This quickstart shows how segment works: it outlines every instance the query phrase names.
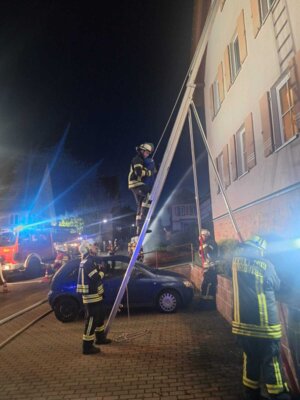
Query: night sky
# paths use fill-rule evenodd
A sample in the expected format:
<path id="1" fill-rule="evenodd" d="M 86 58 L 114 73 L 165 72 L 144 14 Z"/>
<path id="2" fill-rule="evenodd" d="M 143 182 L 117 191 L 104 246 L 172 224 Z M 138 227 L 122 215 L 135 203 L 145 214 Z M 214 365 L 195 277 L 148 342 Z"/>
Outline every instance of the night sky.
<path id="1" fill-rule="evenodd" d="M 145 141 L 157 143 L 164 129 L 188 69 L 191 57 L 192 18 L 193 0 L 133 0 L 89 2 L 69 1 L 33 1 L 1 2 L 0 31 L 0 134 L 2 146 L 1 156 L 16 152 L 42 151 L 46 148 L 57 145 L 69 122 L 70 128 L 65 144 L 65 151 L 81 162 L 91 165 L 103 158 L 103 175 L 120 175 L 121 185 L 126 186 L 129 163 L 135 152 L 135 146 Z M 186 160 L 186 148 L 179 151 L 176 174 L 180 171 L 180 151 Z M 157 156 L 161 158 L 166 144 L 165 140 Z"/>

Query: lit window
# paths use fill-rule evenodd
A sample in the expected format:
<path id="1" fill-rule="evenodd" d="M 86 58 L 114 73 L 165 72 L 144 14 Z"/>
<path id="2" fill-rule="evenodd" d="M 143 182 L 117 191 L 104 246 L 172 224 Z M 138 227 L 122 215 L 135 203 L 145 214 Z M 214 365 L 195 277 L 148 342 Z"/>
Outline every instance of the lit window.
<path id="1" fill-rule="evenodd" d="M 293 137 L 296 133 L 296 127 L 294 115 L 294 104 L 293 91 L 289 84 L 289 77 L 286 77 L 277 88 L 277 97 L 279 117 L 281 137 L 283 143 L 287 141 Z"/>
<path id="2" fill-rule="evenodd" d="M 246 139 L 245 128 L 242 128 L 241 130 L 237 132 L 236 137 L 236 152 L 237 168 L 237 172 L 238 178 L 247 172 L 247 162 L 246 143 Z"/>
<path id="3" fill-rule="evenodd" d="M 238 37 L 237 33 L 229 46 L 229 53 L 230 65 L 231 81 L 232 83 L 235 79 L 241 67 L 240 54 Z"/>
<path id="4" fill-rule="evenodd" d="M 273 130 L 275 149 L 279 148 L 285 143 L 297 135 L 296 114 L 295 109 L 294 94 L 293 90 L 291 86 L 290 76 L 291 75 L 287 74 L 279 80 L 273 87 L 271 90 L 271 99 L 273 122 Z"/>
<path id="5" fill-rule="evenodd" d="M 260 9 L 261 21 L 263 22 L 266 18 L 272 6 L 275 1 L 276 0 L 260 0 Z"/>

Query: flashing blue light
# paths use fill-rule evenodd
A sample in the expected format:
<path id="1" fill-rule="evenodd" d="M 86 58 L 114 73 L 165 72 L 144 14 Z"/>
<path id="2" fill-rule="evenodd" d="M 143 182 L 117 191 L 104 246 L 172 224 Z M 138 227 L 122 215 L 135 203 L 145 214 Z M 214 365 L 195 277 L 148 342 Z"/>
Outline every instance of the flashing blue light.
<path id="1" fill-rule="evenodd" d="M 292 244 L 292 247 L 296 248 L 300 248 L 300 239 L 297 239 L 293 240 L 291 244 Z"/>

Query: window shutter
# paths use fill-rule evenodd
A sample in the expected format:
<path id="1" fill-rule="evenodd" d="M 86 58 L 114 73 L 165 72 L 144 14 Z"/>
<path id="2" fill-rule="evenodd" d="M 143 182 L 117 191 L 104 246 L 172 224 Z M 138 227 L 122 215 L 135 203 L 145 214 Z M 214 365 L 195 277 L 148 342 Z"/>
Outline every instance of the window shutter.
<path id="1" fill-rule="evenodd" d="M 272 127 L 269 97 L 268 92 L 266 92 L 259 101 L 261 118 L 262 128 L 263 141 L 264 149 L 264 156 L 267 157 L 273 152 L 273 146 Z"/>
<path id="2" fill-rule="evenodd" d="M 231 169 L 232 179 L 234 182 L 237 178 L 237 171 L 236 152 L 236 148 L 235 139 L 235 135 L 233 135 L 230 139 L 229 145 L 230 147 L 230 161 Z"/>
<path id="3" fill-rule="evenodd" d="M 230 179 L 229 162 L 229 158 L 228 145 L 226 144 L 223 149 L 223 153 L 224 171 L 224 185 L 226 189 L 230 184 Z"/>
<path id="4" fill-rule="evenodd" d="M 231 85 L 230 65 L 229 60 L 229 49 L 227 45 L 226 48 L 224 55 L 224 64 L 225 72 L 226 90 L 228 91 Z"/>
<path id="5" fill-rule="evenodd" d="M 237 30 L 239 46 L 240 56 L 241 63 L 243 63 L 247 55 L 247 49 L 246 36 L 244 20 L 244 11 L 242 10 L 239 16 L 237 26 Z"/>
<path id="6" fill-rule="evenodd" d="M 210 103 L 211 119 L 215 118 L 214 117 L 214 107 L 213 92 L 213 85 L 211 85 L 210 88 Z"/>
<path id="7" fill-rule="evenodd" d="M 222 64 L 221 62 L 218 68 L 218 80 L 219 90 L 220 102 L 222 103 L 224 99 L 224 89 L 223 72 Z"/>
<path id="8" fill-rule="evenodd" d="M 254 137 L 253 126 L 252 113 L 250 113 L 246 119 L 245 122 L 245 129 L 246 143 L 247 163 L 248 170 L 252 169 L 256 164 L 255 149 Z"/>
<path id="9" fill-rule="evenodd" d="M 297 132 L 300 132 L 300 51 L 298 51 L 295 56 L 291 60 L 289 65 L 290 69 L 290 84 L 293 91 L 294 105 L 295 113 L 294 115 L 297 128 Z"/>
<path id="10" fill-rule="evenodd" d="M 260 17 L 259 4 L 259 0 L 251 0 L 252 21 L 253 25 L 253 31 L 254 37 L 256 37 L 260 28 L 261 24 Z"/>

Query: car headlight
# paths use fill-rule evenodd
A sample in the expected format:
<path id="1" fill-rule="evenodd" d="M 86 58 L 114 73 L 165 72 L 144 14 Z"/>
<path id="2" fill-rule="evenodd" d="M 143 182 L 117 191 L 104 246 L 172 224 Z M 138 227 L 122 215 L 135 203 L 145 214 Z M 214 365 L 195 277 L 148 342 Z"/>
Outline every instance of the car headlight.
<path id="1" fill-rule="evenodd" d="M 186 280 L 184 280 L 183 283 L 184 286 L 187 287 L 193 287 L 193 285 L 190 281 Z"/>

